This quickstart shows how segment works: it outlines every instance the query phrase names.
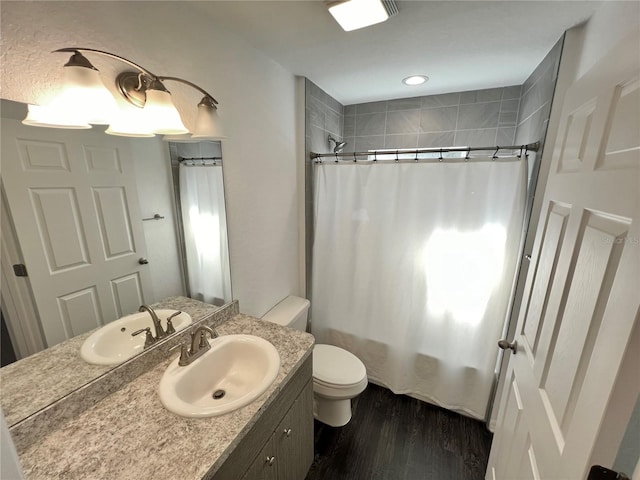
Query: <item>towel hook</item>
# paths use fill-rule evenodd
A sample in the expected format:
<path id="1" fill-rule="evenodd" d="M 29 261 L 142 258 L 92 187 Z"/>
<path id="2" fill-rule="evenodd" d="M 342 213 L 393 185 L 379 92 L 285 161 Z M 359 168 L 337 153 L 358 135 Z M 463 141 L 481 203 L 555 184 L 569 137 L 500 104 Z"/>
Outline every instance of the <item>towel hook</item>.
<path id="1" fill-rule="evenodd" d="M 498 158 L 497 154 L 500 149 L 499 145 L 498 147 L 497 145 L 496 150 L 491 158 L 495 160 L 497 158 Z"/>

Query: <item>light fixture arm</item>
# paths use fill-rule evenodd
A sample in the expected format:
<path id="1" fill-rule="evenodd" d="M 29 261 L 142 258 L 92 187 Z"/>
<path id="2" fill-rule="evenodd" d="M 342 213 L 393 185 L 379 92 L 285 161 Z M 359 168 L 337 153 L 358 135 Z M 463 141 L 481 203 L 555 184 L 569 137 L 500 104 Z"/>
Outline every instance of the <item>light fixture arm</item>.
<path id="1" fill-rule="evenodd" d="M 116 83 L 120 91 L 128 101 L 139 107 L 144 106 L 144 98 L 141 94 L 148 86 L 144 82 L 142 75 L 149 77 L 146 81 L 156 89 L 167 90 L 161 82 L 166 80 L 179 82 L 188 85 L 204 94 L 206 96 L 199 102 L 214 107 L 219 103 L 212 95 L 194 83 L 178 77 L 164 76 L 158 76 L 141 66 L 121 56 L 104 51 L 96 49 L 81 47 L 68 47 L 55 50 L 51 53 L 64 52 L 78 54 L 81 52 L 89 52 L 94 53 L 118 60 L 138 70 L 137 79 L 134 83 L 132 74 L 128 72 L 124 72 L 118 76 Z M 95 68 L 89 64 L 90 68 Z"/>
<path id="2" fill-rule="evenodd" d="M 116 59 L 121 61 L 133 67 L 153 79 L 159 79 L 159 77 L 148 70 L 137 64 L 123 57 L 104 51 L 95 49 L 80 47 L 69 47 L 65 48 L 59 49 L 53 51 L 52 53 L 63 52 L 77 53 L 82 52 L 90 52 L 99 54 L 107 57 Z"/>
<path id="3" fill-rule="evenodd" d="M 204 95 L 197 105 L 197 114 L 192 138 L 217 139 L 224 138 L 221 131 L 217 111 L 218 101 L 208 92 L 199 86 L 183 78 L 168 76 L 158 76 L 140 65 L 116 54 L 97 49 L 81 47 L 64 47 L 51 52 L 72 54 L 64 67 L 64 85 L 59 94 L 44 108 L 30 110 L 25 122 L 30 125 L 57 128 L 91 128 L 91 124 L 109 124 L 106 134 L 140 137 L 150 137 L 156 134 L 175 135 L 190 133 L 183 123 L 180 114 L 163 82 L 174 81 L 184 84 L 196 90 Z M 115 89 L 122 99 L 141 109 L 142 112 L 128 108 L 120 110 L 113 97 L 113 93 L 106 88 L 100 77 L 99 72 L 90 62 L 87 53 L 100 55 L 124 63 L 127 67 L 115 76 Z"/>
<path id="4" fill-rule="evenodd" d="M 156 78 L 160 79 L 159 80 L 163 81 L 167 80 L 179 82 L 188 85 L 204 94 L 206 98 L 210 99 L 214 105 L 218 105 L 218 101 L 210 94 L 206 91 L 197 85 L 191 82 L 181 78 L 177 77 L 161 76 Z"/>

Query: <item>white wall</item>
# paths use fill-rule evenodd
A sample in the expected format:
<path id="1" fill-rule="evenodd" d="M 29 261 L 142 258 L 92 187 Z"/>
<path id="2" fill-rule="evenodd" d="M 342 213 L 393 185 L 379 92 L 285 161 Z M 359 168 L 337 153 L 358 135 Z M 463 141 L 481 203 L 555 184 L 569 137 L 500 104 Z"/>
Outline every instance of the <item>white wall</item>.
<path id="1" fill-rule="evenodd" d="M 133 160 L 140 211 L 142 218 L 149 218 L 157 214 L 162 215 L 164 219 L 143 222 L 147 255 L 153 286 L 154 298 L 145 300 L 150 304 L 167 297 L 185 294 L 176 235 L 172 182 L 168 144 L 157 137 L 147 139 L 131 139 L 130 146 Z"/>
<path id="2" fill-rule="evenodd" d="M 640 23 L 640 3 L 636 0 L 610 0 L 604 2 L 587 23 L 584 27 L 583 43 L 576 72 L 576 79 L 580 78 L 585 73 L 602 58 L 635 28 L 636 30 Z"/>
<path id="3" fill-rule="evenodd" d="M 260 316 L 287 294 L 300 294 L 298 274 L 298 233 L 295 146 L 295 85 L 294 76 L 218 23 L 217 19 L 202 12 L 197 2 L 17 2 L 3 1 L 1 23 L 3 45 L 2 56 L 2 97 L 27 103 L 43 103 L 51 93 L 51 87 L 60 77 L 67 55 L 48 53 L 58 48 L 76 46 L 106 50 L 125 57 L 160 75 L 181 76 L 210 91 L 220 103 L 219 113 L 228 137 L 223 146 L 233 292 L 243 312 Z M 179 108 L 185 113 L 184 103 L 193 112 L 183 118 L 188 127 L 195 119 L 195 106 L 201 96 L 178 84 L 166 82 Z M 91 61 L 106 76 L 123 69 L 121 64 L 91 56 Z"/>

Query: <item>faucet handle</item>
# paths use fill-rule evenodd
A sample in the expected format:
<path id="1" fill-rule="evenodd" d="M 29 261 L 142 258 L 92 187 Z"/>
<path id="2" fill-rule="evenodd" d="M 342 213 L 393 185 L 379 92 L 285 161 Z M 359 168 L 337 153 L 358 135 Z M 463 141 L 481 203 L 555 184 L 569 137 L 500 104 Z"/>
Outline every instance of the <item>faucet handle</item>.
<path id="1" fill-rule="evenodd" d="M 151 332 L 150 327 L 146 327 L 146 328 L 141 329 L 134 332 L 130 335 L 133 337 L 145 332 L 145 339 L 144 348 L 146 348 L 153 344 L 156 340 L 153 336 Z"/>
<path id="2" fill-rule="evenodd" d="M 178 348 L 180 348 L 179 366 L 183 366 L 188 365 L 188 361 L 189 353 L 188 355 L 187 345 L 183 343 L 182 343 L 175 345 L 168 350 L 172 351 Z"/>
<path id="3" fill-rule="evenodd" d="M 176 330 L 172 324 L 172 319 L 182 313 L 182 311 L 178 311 L 168 317 L 167 319 L 166 334 L 170 334 L 175 333 Z"/>

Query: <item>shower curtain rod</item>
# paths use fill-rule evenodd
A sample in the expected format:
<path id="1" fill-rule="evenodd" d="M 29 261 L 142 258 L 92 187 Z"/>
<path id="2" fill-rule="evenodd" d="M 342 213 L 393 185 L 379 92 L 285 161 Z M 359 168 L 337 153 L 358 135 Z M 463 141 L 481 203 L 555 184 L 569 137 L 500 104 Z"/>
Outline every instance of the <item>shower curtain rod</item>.
<path id="1" fill-rule="evenodd" d="M 354 160 L 359 156 L 367 156 L 367 157 L 380 155 L 387 156 L 394 156 L 412 154 L 416 155 L 416 160 L 418 160 L 417 155 L 423 153 L 440 153 L 440 159 L 442 159 L 442 153 L 455 152 L 467 152 L 467 159 L 469 153 L 473 151 L 494 151 L 494 159 L 499 150 L 520 150 L 519 158 L 522 153 L 537 152 L 540 146 L 539 142 L 529 143 L 529 144 L 506 146 L 476 147 L 454 147 L 432 148 L 406 149 L 385 149 L 356 152 L 324 153 L 310 152 L 310 159 L 321 163 L 323 158 L 334 158 L 336 162 L 342 157 L 347 157 Z"/>
<path id="2" fill-rule="evenodd" d="M 190 158 L 183 157 L 179 157 L 178 160 L 179 163 L 186 162 L 194 162 L 192 166 L 216 166 L 222 164 L 222 157 L 188 157 Z M 201 162 L 197 165 L 196 162 Z M 213 162 L 211 163 L 204 163 L 206 162 Z"/>

